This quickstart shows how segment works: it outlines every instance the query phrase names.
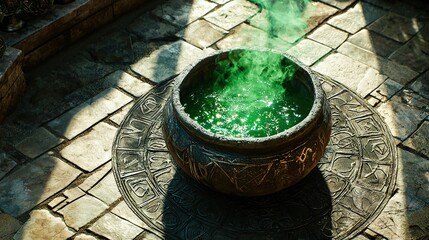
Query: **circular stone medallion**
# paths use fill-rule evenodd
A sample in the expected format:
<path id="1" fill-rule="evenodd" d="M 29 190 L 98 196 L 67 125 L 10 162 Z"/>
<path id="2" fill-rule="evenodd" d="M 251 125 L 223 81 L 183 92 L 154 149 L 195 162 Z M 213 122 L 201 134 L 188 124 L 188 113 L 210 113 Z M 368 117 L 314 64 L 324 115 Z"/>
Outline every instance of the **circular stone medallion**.
<path id="1" fill-rule="evenodd" d="M 331 107 L 333 125 L 330 142 L 323 157 L 316 168 L 305 178 L 296 185 L 274 194 L 261 197 L 244 198 L 225 195 L 208 189 L 194 181 L 173 164 L 165 144 L 161 128 L 162 115 L 165 103 L 171 93 L 172 82 L 157 86 L 139 100 L 129 112 L 123 121 L 115 139 L 113 147 L 113 171 L 120 191 L 129 207 L 149 226 L 151 231 L 164 239 L 349 239 L 363 230 L 381 212 L 393 190 L 397 169 L 397 160 L 395 147 L 390 133 L 379 115 L 362 99 L 342 85 L 328 78 L 320 76 Z"/>

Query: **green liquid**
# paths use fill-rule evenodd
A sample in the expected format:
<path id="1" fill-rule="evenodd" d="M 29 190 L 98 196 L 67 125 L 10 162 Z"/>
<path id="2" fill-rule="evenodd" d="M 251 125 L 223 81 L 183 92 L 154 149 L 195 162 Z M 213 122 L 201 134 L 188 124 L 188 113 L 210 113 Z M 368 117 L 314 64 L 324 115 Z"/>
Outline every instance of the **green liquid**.
<path id="1" fill-rule="evenodd" d="M 213 74 L 206 74 L 198 84 L 192 86 L 190 90 L 181 96 L 181 101 L 190 117 L 197 122 L 204 128 L 213 133 L 234 137 L 264 137 L 274 135 L 292 127 L 301 121 L 308 115 L 313 103 L 313 95 L 308 87 L 304 86 L 300 81 L 293 78 L 297 67 L 286 61 L 281 55 L 268 53 L 251 52 L 237 56 L 232 56 L 227 60 L 219 61 Z"/>

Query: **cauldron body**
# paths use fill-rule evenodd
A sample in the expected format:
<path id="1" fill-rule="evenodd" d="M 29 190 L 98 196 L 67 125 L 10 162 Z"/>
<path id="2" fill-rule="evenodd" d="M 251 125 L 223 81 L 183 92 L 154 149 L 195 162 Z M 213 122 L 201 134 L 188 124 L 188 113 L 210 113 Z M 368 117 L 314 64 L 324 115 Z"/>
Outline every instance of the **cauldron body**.
<path id="1" fill-rule="evenodd" d="M 225 51 L 218 51 L 189 66 L 176 78 L 171 96 L 165 108 L 163 118 L 163 132 L 167 147 L 175 163 L 186 173 L 197 181 L 219 192 L 243 196 L 259 196 L 273 193 L 295 184 L 305 177 L 317 164 L 323 155 L 331 133 L 331 119 L 329 105 L 318 78 L 308 68 L 292 57 L 285 54 L 276 52 L 297 65 L 298 69 L 294 78 L 310 89 L 314 96 L 313 105 L 307 117 L 297 124 L 287 130 L 271 136 L 258 138 L 240 138 L 228 137 L 212 133 L 202 127 L 196 122 L 190 118 L 181 102 L 181 95 L 203 78 L 202 76 L 209 74 L 215 69 L 217 59 L 227 59 L 231 51 L 259 51 L 263 53 L 270 50 L 233 49 Z"/>

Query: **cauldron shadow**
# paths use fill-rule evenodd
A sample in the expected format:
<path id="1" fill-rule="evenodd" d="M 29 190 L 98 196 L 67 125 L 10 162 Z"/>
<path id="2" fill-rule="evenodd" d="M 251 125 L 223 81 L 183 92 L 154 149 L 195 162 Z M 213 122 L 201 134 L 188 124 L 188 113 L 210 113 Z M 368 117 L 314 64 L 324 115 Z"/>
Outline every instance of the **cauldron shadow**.
<path id="1" fill-rule="evenodd" d="M 240 197 L 228 195 L 213 191 L 198 183 L 189 177 L 182 171 L 178 169 L 168 187 L 163 207 L 164 211 L 162 222 L 165 234 L 164 239 L 288 239 L 332 239 L 332 226 L 331 217 L 332 203 L 330 191 L 321 171 L 316 167 L 309 175 L 296 185 L 271 195 L 259 197 Z"/>

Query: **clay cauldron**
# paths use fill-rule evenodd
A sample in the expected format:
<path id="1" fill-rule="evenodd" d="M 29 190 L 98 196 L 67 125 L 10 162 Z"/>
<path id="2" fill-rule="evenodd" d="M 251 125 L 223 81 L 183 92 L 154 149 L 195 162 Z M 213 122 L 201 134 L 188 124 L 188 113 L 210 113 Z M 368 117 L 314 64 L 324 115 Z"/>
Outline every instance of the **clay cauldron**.
<path id="1" fill-rule="evenodd" d="M 237 138 L 224 136 L 210 132 L 202 127 L 185 112 L 181 100 L 181 94 L 209 74 L 215 69 L 216 59 L 228 59 L 229 51 L 270 51 L 265 50 L 233 49 L 233 50 L 215 52 L 200 61 L 189 66 L 176 78 L 172 94 L 165 107 L 163 119 L 163 132 L 168 149 L 175 163 L 186 173 L 197 181 L 212 189 L 223 193 L 244 196 L 258 196 L 270 194 L 291 186 L 303 179 L 317 164 L 323 155 L 330 138 L 331 126 L 330 108 L 320 82 L 316 75 L 309 69 L 292 57 L 282 53 L 276 53 L 297 64 L 298 68 L 294 78 L 305 86 L 309 88 L 314 95 L 314 103 L 308 115 L 300 122 L 287 130 L 271 136 L 256 138 Z"/>

